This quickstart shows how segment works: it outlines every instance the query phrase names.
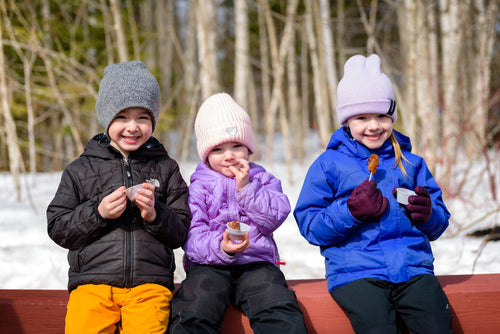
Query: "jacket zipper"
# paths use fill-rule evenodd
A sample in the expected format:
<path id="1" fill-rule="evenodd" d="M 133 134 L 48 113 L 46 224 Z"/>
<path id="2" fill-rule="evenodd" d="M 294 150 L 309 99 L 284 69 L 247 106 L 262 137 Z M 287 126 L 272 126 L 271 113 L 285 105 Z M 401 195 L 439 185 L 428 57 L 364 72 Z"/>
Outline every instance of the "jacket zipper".
<path id="1" fill-rule="evenodd" d="M 125 243 L 126 250 L 125 255 L 126 253 L 125 266 L 125 287 L 129 287 L 131 280 L 131 269 L 132 247 L 131 228 L 129 223 L 125 223 L 125 229 L 126 245 Z M 125 156 L 123 159 L 124 174 L 126 188 L 132 187 L 132 176 L 130 167 L 128 159 Z"/>

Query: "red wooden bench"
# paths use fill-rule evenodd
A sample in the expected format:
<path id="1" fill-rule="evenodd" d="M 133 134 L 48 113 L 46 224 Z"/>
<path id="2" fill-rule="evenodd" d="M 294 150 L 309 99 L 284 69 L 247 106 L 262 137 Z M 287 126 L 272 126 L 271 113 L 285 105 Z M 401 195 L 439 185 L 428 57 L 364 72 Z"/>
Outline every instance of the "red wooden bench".
<path id="1" fill-rule="evenodd" d="M 479 274 L 477 275 L 459 275 L 439 276 L 440 281 L 449 299 L 453 322 L 454 333 L 479 333 L 484 334 L 500 332 L 500 274 Z M 67 290 L 0 290 L 0 333 L 5 334 L 33 333 L 46 334 L 64 333 L 64 320 L 68 295 Z M 294 290 L 304 314 L 309 333 L 353 333 L 349 322 L 344 313 L 327 292 L 325 279 L 315 279 L 313 280 L 289 280 L 289 287 Z M 252 333 L 248 320 L 237 307 L 230 306 L 226 313 L 222 328 L 222 333 Z"/>

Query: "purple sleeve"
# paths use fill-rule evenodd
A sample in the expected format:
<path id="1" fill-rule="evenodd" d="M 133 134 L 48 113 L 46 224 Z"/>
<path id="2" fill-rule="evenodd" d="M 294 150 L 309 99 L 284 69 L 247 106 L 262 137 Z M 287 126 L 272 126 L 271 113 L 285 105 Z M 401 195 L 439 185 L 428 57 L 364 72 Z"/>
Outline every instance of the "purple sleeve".
<path id="1" fill-rule="evenodd" d="M 187 240 L 183 247 L 186 255 L 192 262 L 200 264 L 229 264 L 233 262 L 234 258 L 226 254 L 221 248 L 222 236 L 226 226 L 210 220 L 207 214 L 208 209 L 205 201 L 206 191 L 196 184 L 192 184 L 189 188 L 189 204 L 191 211 L 192 219 Z"/>
<path id="2" fill-rule="evenodd" d="M 271 174 L 265 171 L 258 173 L 252 177 L 250 183 L 237 193 L 236 198 L 240 206 L 244 209 L 246 214 L 249 219 L 257 228 L 261 234 L 268 235 L 272 233 L 285 221 L 291 210 L 290 204 L 287 196 L 283 193 L 280 180 L 276 178 Z"/>

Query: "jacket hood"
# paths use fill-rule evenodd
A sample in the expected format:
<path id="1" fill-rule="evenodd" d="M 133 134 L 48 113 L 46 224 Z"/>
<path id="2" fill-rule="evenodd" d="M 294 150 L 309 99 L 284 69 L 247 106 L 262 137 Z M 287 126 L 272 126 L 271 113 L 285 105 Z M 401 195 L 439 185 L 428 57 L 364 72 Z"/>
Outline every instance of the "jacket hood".
<path id="1" fill-rule="evenodd" d="M 368 158 L 372 153 L 376 153 L 379 155 L 394 155 L 393 147 L 389 139 L 379 148 L 375 150 L 372 150 L 368 148 L 354 139 L 353 138 L 348 127 L 342 126 L 333 133 L 327 146 L 327 149 L 337 149 L 354 156 L 362 158 Z M 403 151 L 411 152 L 412 148 L 410 138 L 393 129 L 393 132 Z"/>

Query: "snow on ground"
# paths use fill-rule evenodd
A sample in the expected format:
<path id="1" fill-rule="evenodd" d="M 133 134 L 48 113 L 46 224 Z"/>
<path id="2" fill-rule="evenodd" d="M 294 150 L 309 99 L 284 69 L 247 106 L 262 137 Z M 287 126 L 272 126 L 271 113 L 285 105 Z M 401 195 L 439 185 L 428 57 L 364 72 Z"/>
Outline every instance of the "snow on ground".
<path id="1" fill-rule="evenodd" d="M 66 289 L 68 267 L 66 257 L 67 251 L 56 245 L 47 235 L 45 211 L 57 188 L 62 173 L 42 173 L 35 175 L 33 180 L 29 174 L 22 176 L 22 199 L 17 201 L 12 177 L 7 173 L 0 173 L 0 184 L 2 188 L 0 195 L 0 289 Z M 450 226 L 443 236 L 432 243 L 435 259 L 435 274 L 500 273 L 500 241 L 484 243 L 484 238 L 468 238 L 466 234 L 476 229 L 500 225 L 500 203 L 492 200 L 484 162 L 478 162 L 462 170 L 458 169 L 454 177 L 459 180 L 467 170 L 467 183 L 460 195 L 445 202 L 452 215 Z M 324 278 L 324 264 L 318 248 L 308 244 L 300 234 L 291 213 L 286 221 L 275 233 L 275 237 L 282 261 L 286 262 L 282 269 L 288 279 Z M 282 180 L 284 192 L 288 195 L 293 208 L 296 202 L 305 175 L 309 165 L 319 152 L 317 152 L 302 166 L 296 162 L 291 169 L 292 183 L 288 178 L 287 166 L 282 162 L 268 163 L 257 161 Z M 185 276 L 182 267 L 182 250 L 175 250 L 177 269 L 175 275 L 176 282 L 180 282 Z M 195 167 L 195 162 L 181 163 L 181 171 L 187 183 Z M 500 166 L 494 166 L 496 188 L 500 187 Z M 497 198 L 500 198 L 500 192 L 497 188 Z"/>

